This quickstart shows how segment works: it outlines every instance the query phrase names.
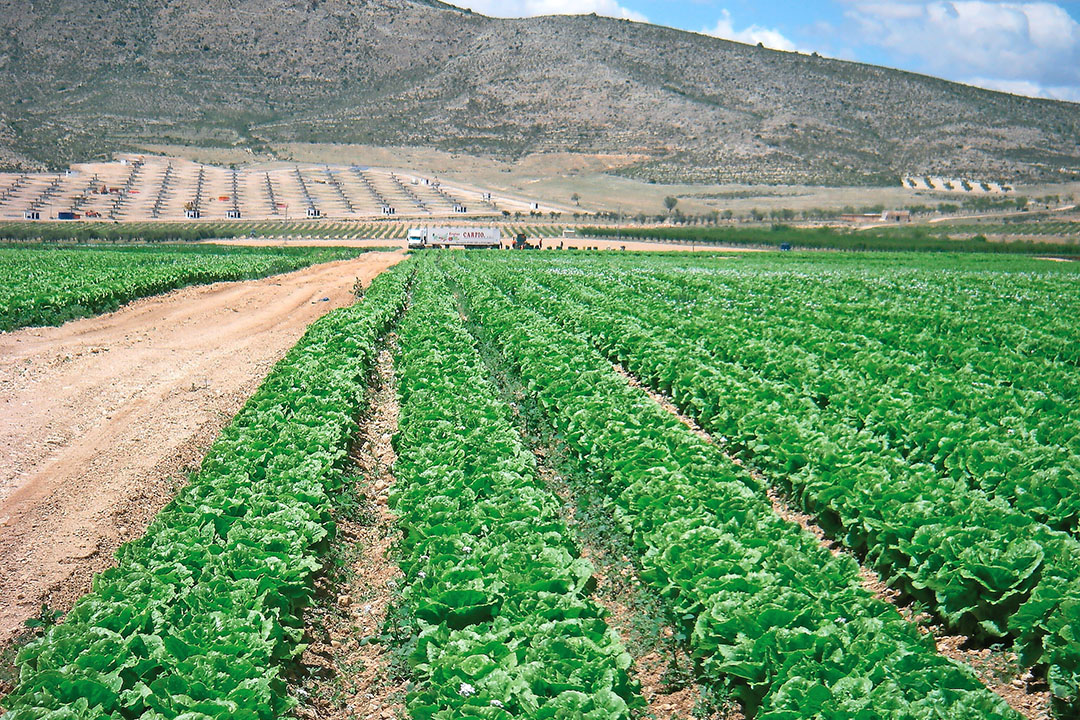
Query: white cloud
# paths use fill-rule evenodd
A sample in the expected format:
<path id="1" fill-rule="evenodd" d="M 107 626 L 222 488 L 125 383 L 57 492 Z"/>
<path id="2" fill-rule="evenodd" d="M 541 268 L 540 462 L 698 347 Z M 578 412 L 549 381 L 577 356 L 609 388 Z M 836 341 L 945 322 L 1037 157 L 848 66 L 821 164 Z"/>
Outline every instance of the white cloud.
<path id="1" fill-rule="evenodd" d="M 1080 24 L 1059 5 L 1048 2 L 992 2 L 985 0 L 906 2 L 902 0 L 868 1 L 854 0 L 847 14 L 859 27 L 859 41 L 916 59 L 925 71 L 985 87 L 1023 94 L 1068 99 L 1080 98 Z"/>
<path id="2" fill-rule="evenodd" d="M 726 8 L 721 11 L 721 16 L 713 28 L 702 30 L 704 34 L 748 44 L 756 45 L 760 43 L 766 47 L 776 50 L 793 51 L 797 49 L 794 43 L 778 31 L 774 29 L 765 28 L 758 25 L 752 25 L 741 30 L 736 30 L 730 13 Z"/>
<path id="3" fill-rule="evenodd" d="M 1080 87 L 1047 87 L 1035 82 L 1024 80 L 1005 80 L 989 78 L 974 77 L 963 80 L 967 84 L 993 90 L 1019 95 L 1067 101 L 1080 103 Z"/>
<path id="4" fill-rule="evenodd" d="M 636 11 L 625 8 L 614 0 L 462 0 L 453 4 L 487 16 L 506 18 L 539 16 L 546 15 L 578 15 L 594 13 L 605 16 L 628 19 L 641 22 L 648 22 L 646 16 Z"/>

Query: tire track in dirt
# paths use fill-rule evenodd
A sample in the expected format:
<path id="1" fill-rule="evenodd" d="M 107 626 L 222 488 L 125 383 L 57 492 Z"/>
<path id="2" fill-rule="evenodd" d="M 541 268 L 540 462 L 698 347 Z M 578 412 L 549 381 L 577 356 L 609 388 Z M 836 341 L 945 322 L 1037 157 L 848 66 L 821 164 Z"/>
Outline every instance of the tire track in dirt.
<path id="1" fill-rule="evenodd" d="M 258 280 L 189 287 L 133 302 L 113 313 L 71 322 L 57 328 L 30 328 L 0 335 L 0 598 L 0 642 L 7 642 L 44 603 L 64 611 L 88 588 L 92 576 L 112 564 L 115 548 L 139 535 L 200 462 L 211 442 L 257 387 L 270 368 L 291 348 L 311 323 L 331 310 L 352 303 L 352 288 L 357 279 L 367 285 L 377 274 L 404 258 L 404 253 L 372 253 Z"/>
<path id="2" fill-rule="evenodd" d="M 583 529 L 576 509 L 580 502 L 569 482 L 554 469 L 552 458 L 561 453 L 554 441 L 541 441 L 533 449 L 537 464 L 537 471 L 544 483 L 562 502 L 565 523 L 575 532 L 582 556 L 594 565 L 593 579 L 598 583 L 591 599 L 607 610 L 607 624 L 618 633 L 633 661 L 630 674 L 639 684 L 646 707 L 642 716 L 654 720 L 744 720 L 745 716 L 732 700 L 713 707 L 704 703 L 706 691 L 693 675 L 694 661 L 685 648 L 673 640 L 674 631 L 671 625 L 663 621 L 661 606 L 646 607 L 647 599 L 656 600 L 641 580 L 629 556 L 622 556 L 600 543 L 597 529 Z"/>

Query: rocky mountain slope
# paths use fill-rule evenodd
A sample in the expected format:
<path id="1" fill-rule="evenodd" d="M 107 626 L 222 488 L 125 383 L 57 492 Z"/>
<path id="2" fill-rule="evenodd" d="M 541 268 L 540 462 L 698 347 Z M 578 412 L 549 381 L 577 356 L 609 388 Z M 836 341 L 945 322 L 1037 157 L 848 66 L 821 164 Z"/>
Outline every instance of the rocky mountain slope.
<path id="1" fill-rule="evenodd" d="M 436 2 L 396 0 L 0 0 L 0 166 L 58 167 L 144 142 L 260 147 L 290 141 L 430 146 L 459 152 L 512 157 L 543 151 L 611 152 L 636 156 L 624 173 L 661 182 L 671 180 L 894 184 L 902 173 L 928 173 L 1014 181 L 1063 179 L 1062 167 L 1080 174 L 1080 105 L 994 93 L 895 70 L 743 45 L 677 30 L 592 16 L 505 20 L 488 18 Z"/>

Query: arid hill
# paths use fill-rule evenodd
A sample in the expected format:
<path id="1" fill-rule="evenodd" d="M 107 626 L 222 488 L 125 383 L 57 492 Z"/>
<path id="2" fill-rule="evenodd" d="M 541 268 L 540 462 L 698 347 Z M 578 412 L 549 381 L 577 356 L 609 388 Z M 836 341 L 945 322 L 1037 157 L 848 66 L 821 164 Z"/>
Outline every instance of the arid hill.
<path id="1" fill-rule="evenodd" d="M 0 166 L 57 167 L 149 142 L 261 148 L 288 141 L 430 146 L 458 152 L 512 157 L 543 151 L 617 152 L 642 157 L 621 172 L 643 179 L 893 185 L 904 172 L 1018 181 L 1067 179 L 1080 174 L 1080 105 L 1000 94 L 890 69 L 749 46 L 676 30 L 592 16 L 500 20 L 422 0 L 0 0 Z"/>

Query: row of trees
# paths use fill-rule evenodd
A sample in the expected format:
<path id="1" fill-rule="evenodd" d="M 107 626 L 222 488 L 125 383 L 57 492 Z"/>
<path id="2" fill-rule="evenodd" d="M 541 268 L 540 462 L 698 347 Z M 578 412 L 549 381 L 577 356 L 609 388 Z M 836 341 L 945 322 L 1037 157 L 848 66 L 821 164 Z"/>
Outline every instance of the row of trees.
<path id="1" fill-rule="evenodd" d="M 1051 254 L 1055 256 L 1077 256 L 1080 252 L 1080 246 L 1033 242 L 992 242 L 980 234 L 968 239 L 954 239 L 932 234 L 921 228 L 890 228 L 878 231 L 858 232 L 828 228 L 794 228 L 781 224 L 774 224 L 771 229 L 730 227 L 698 229 L 667 227 L 621 229 L 620 236 L 626 239 L 655 240 L 705 244 L 774 247 L 786 244 L 794 248 L 815 249 L 1006 253 L 1015 254 Z M 586 237 L 611 237 L 611 228 L 595 227 L 579 228 L 579 233 Z"/>
<path id="2" fill-rule="evenodd" d="M 613 222 L 631 222 L 640 224 L 713 225 L 735 220 L 758 222 L 769 221 L 783 223 L 797 220 L 808 221 L 822 221 L 837 220 L 844 215 L 879 214 L 888 209 L 884 204 L 858 206 L 848 205 L 838 208 L 806 208 L 798 210 L 787 208 L 764 210 L 754 208 L 740 213 L 727 209 L 698 214 L 683 213 L 678 207 L 679 199 L 668 195 L 663 202 L 666 212 L 662 214 L 650 214 L 642 212 L 631 214 L 608 211 L 597 212 L 592 216 L 598 219 Z M 1026 208 L 1029 204 L 1029 198 L 1021 196 L 1006 197 L 965 197 L 962 204 L 946 203 L 935 205 L 910 205 L 904 208 L 913 215 L 950 214 L 971 211 L 988 211 L 992 210 L 1011 211 Z M 1047 197 L 1039 201 L 1048 203 L 1060 199 Z M 579 219 L 580 215 L 575 213 L 574 218 Z M 578 198 L 575 192 L 571 199 Z"/>

